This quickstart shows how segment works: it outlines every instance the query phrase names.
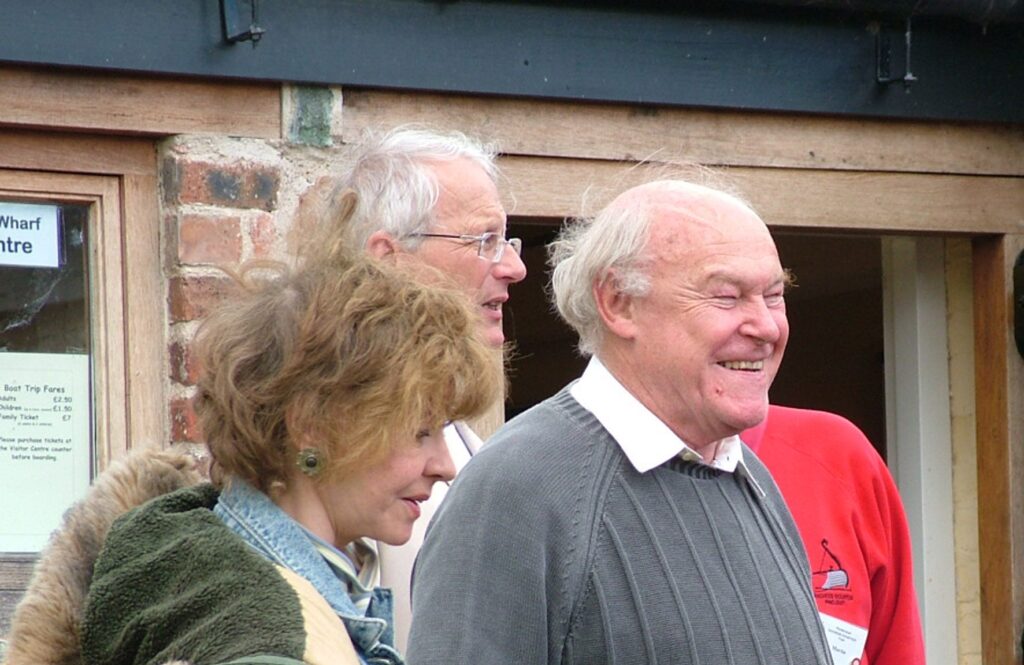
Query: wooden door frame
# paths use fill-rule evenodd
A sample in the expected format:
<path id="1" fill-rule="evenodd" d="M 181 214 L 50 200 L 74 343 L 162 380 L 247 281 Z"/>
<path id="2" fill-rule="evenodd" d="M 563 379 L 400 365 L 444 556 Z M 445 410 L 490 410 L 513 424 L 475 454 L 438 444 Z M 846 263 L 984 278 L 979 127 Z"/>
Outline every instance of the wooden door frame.
<path id="1" fill-rule="evenodd" d="M 1024 441 L 1024 372 L 1009 335 L 1010 271 L 1014 257 L 1024 246 L 1021 212 L 1024 208 L 1024 134 L 1019 127 L 816 117 L 674 108 L 639 109 L 626 105 L 510 100 L 368 90 L 345 90 L 344 140 L 355 142 L 366 128 L 414 122 L 464 131 L 497 141 L 502 148 L 503 196 L 511 213 L 555 220 L 568 215 L 597 211 L 611 195 L 664 169 L 662 162 L 691 162 L 723 167 L 769 224 L 786 229 L 857 231 L 894 235 L 924 233 L 971 238 L 974 289 L 976 410 L 982 647 L 985 665 L 1019 662 L 1019 641 L 1024 618 L 1024 487 L 1024 453 L 1011 448 L 1011 441 Z"/>
<path id="2" fill-rule="evenodd" d="M 984 664 L 1017 663 L 1021 658 L 1020 636 L 1024 622 L 1024 508 L 1024 451 L 1010 443 L 1024 438 L 1024 407 L 1021 403 L 1021 387 L 1024 383 L 1024 365 L 1012 339 L 1012 267 L 1017 256 L 1024 248 L 1024 234 L 974 238 L 972 243 L 975 309 L 975 380 L 977 388 L 977 443 L 982 649 Z"/>
<path id="3" fill-rule="evenodd" d="M 614 193 L 665 170 L 664 163 L 695 163 L 723 167 L 769 224 L 787 229 L 857 231 L 894 235 L 923 233 L 972 237 L 975 337 L 975 365 L 982 646 L 985 665 L 1020 662 L 1019 642 L 1024 621 L 1024 486 L 1024 452 L 1011 448 L 1011 441 L 1024 441 L 1024 369 L 1010 336 L 1010 277 L 1013 259 L 1024 247 L 1022 213 L 1024 209 L 1024 132 L 1014 126 L 840 118 L 611 104 L 596 104 L 346 89 L 343 141 L 356 142 L 365 128 L 413 123 L 456 129 L 497 141 L 502 150 L 503 194 L 510 213 L 547 219 L 596 212 Z"/>

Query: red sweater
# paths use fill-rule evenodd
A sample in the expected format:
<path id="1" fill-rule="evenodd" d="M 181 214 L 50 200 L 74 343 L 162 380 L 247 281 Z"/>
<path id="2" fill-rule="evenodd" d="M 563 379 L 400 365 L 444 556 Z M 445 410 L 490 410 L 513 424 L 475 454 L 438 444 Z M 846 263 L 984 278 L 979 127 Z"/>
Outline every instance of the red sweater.
<path id="1" fill-rule="evenodd" d="M 809 556 L 815 595 L 820 612 L 868 629 L 863 659 L 853 665 L 923 665 L 925 661 L 923 638 L 913 582 L 911 544 L 901 499 L 885 464 L 860 430 L 849 421 L 832 413 L 772 406 L 764 423 L 741 434 L 742 439 L 768 467 L 776 481 L 800 531 Z"/>

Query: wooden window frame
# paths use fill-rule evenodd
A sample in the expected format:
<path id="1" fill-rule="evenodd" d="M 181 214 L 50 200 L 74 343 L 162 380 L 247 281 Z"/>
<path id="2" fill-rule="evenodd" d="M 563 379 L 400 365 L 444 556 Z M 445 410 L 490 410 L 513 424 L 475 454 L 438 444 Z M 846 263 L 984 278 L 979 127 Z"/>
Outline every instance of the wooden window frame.
<path id="1" fill-rule="evenodd" d="M 61 204 L 79 204 L 88 206 L 88 275 L 87 294 L 90 344 L 92 429 L 94 461 L 101 469 L 108 461 L 127 450 L 125 371 L 124 288 L 121 267 L 123 221 L 120 212 L 120 194 L 117 177 L 107 176 L 58 174 L 44 172 L 3 169 L 0 173 L 0 199 L 30 202 L 51 202 Z"/>
<path id="2" fill-rule="evenodd" d="M 46 200 L 91 205 L 89 256 L 91 277 L 89 286 L 92 364 L 97 461 L 101 470 L 112 458 L 132 447 L 160 445 L 165 441 L 164 424 L 165 400 L 164 377 L 165 319 L 160 253 L 155 149 L 151 141 L 15 131 L 0 132 L 0 169 L 4 169 L 4 183 L 0 195 L 25 200 Z"/>
<path id="3" fill-rule="evenodd" d="M 165 399 L 163 350 L 166 346 L 163 282 L 160 265 L 156 156 L 152 141 L 0 130 L 0 197 L 30 201 L 43 200 L 90 205 L 89 286 L 93 396 L 95 461 L 101 471 L 111 459 L 133 447 L 162 445 L 166 438 L 164 428 Z M 19 596 L 28 584 L 36 555 L 0 555 L 0 596 Z"/>

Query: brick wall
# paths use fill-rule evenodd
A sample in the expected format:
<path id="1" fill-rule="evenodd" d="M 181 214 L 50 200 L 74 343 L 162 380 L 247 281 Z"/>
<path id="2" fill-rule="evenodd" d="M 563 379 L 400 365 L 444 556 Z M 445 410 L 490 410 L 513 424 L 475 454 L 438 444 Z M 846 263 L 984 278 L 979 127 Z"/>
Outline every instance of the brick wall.
<path id="1" fill-rule="evenodd" d="M 230 280 L 219 268 L 235 268 L 250 258 L 287 260 L 293 243 L 290 234 L 302 193 L 319 178 L 342 169 L 346 163 L 346 149 L 331 138 L 340 135 L 340 92 L 324 88 L 297 87 L 286 89 L 284 110 L 288 135 L 279 140 L 240 139 L 223 136 L 175 136 L 159 145 L 162 234 L 167 311 L 167 438 L 170 443 L 198 443 L 203 441 L 191 404 L 199 369 L 193 356 L 193 340 L 201 318 L 222 297 Z"/>

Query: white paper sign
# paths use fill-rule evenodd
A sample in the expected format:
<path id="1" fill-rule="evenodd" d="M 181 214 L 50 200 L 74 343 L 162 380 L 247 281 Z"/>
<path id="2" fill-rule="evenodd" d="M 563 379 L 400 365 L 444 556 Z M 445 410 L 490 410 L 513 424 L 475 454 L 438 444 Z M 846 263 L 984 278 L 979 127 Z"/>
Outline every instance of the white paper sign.
<path id="1" fill-rule="evenodd" d="M 84 354 L 0 353 L 0 502 L 0 552 L 36 552 L 42 549 L 52 531 L 59 526 L 64 511 L 84 494 L 90 482 L 91 465 L 89 373 L 89 356 Z"/>
<path id="2" fill-rule="evenodd" d="M 858 665 L 862 657 L 868 634 L 867 629 L 831 616 L 823 612 L 818 612 L 829 644 L 834 665 Z"/>
<path id="3" fill-rule="evenodd" d="M 47 205 L 0 202 L 0 265 L 11 265 L 29 267 L 59 267 L 59 242 L 58 205 Z"/>

